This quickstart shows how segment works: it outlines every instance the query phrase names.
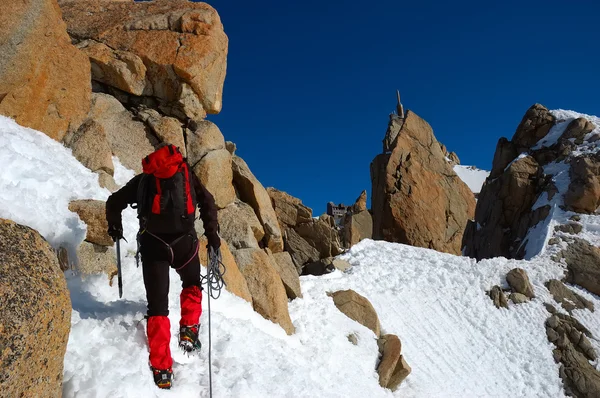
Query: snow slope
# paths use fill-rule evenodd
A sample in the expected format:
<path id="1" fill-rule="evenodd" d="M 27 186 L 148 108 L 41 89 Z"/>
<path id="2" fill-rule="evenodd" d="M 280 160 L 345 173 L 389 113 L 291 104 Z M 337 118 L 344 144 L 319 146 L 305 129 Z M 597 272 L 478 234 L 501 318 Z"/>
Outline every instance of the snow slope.
<path id="1" fill-rule="evenodd" d="M 463 182 L 465 182 L 474 194 L 479 194 L 484 183 L 490 172 L 485 170 L 477 169 L 476 167 L 472 166 L 455 165 L 453 168 L 455 172 Z"/>
<path id="2" fill-rule="evenodd" d="M 366 240 L 355 246 L 342 257 L 354 266 L 346 273 L 335 272 L 323 277 L 301 277 L 304 298 L 292 301 L 288 308 L 297 333 L 288 337 L 281 328 L 254 312 L 248 303 L 224 291 L 221 298 L 212 302 L 213 386 L 215 397 L 480 397 L 486 396 L 557 397 L 565 395 L 543 324 L 547 317 L 543 302 L 554 303 L 543 283 L 548 279 L 562 276 L 563 267 L 539 255 L 531 261 L 518 261 L 501 258 L 476 262 L 471 259 L 403 245 Z M 136 268 L 133 256 L 136 227 L 135 212 L 129 208 L 123 216 L 127 242 L 123 247 L 124 298 L 119 300 L 116 286 L 110 287 L 106 276 L 89 277 L 85 281 L 68 270 L 67 277 L 73 307 L 72 324 L 64 366 L 64 397 L 208 397 L 208 356 L 206 346 L 198 357 L 186 357 L 177 350 L 175 337 L 170 344 L 174 355 L 175 386 L 170 392 L 154 388 L 147 364 L 147 351 L 143 317 L 145 313 L 145 293 L 140 269 Z M 76 164 L 69 151 L 39 132 L 19 127 L 9 119 L 0 117 L 0 217 L 10 218 L 37 229 L 55 246 L 79 243 L 85 234 L 85 225 L 66 209 L 69 200 L 76 198 L 107 198 L 108 192 L 98 186 L 95 175 Z M 378 353 L 375 335 L 337 310 L 327 292 L 350 288 L 366 296 L 378 311 L 384 333 L 396 333 L 402 341 L 403 353 L 413 372 L 395 393 L 379 388 L 376 370 Z M 537 296 L 532 302 L 497 310 L 485 293 L 493 284 L 506 285 L 504 275 L 515 266 L 528 270 Z M 177 330 L 180 285 L 176 273 L 171 271 L 170 316 L 173 335 Z M 600 330 L 598 316 L 585 313 L 580 320 L 593 330 Z M 208 340 L 207 313 L 202 316 L 201 340 L 206 345 Z M 352 345 L 346 337 L 353 332 L 358 336 L 358 345 Z M 600 299 L 584 292 L 585 296 L 600 307 Z M 34 173 L 43 168 L 43 180 Z M 122 184 L 128 177 L 122 174 L 118 179 Z M 205 310 L 208 304 L 206 295 L 202 300 Z"/>

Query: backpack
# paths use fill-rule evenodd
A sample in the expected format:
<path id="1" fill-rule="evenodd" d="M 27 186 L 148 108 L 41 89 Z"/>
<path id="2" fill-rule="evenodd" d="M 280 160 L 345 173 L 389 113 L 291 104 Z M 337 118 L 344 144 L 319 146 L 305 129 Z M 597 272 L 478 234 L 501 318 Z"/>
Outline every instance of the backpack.
<path id="1" fill-rule="evenodd" d="M 142 159 L 143 172 L 137 192 L 138 216 L 141 228 L 140 232 L 145 231 L 155 234 L 184 234 L 194 229 L 195 213 L 197 202 L 194 190 L 191 186 L 191 172 L 189 166 L 177 147 L 168 144 Z"/>

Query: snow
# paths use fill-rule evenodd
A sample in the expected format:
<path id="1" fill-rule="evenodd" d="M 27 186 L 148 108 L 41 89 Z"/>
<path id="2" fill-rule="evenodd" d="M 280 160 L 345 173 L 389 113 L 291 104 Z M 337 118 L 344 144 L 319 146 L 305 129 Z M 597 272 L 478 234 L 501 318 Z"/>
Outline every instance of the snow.
<path id="1" fill-rule="evenodd" d="M 450 397 L 517 396 L 522 397 L 565 396 L 544 326 L 548 315 L 542 303 L 555 303 L 543 283 L 552 278 L 562 278 L 565 266 L 548 260 L 548 251 L 525 262 L 498 258 L 476 262 L 471 259 L 403 245 L 365 240 L 340 257 L 353 265 L 346 273 L 336 272 L 320 277 L 300 277 L 304 297 L 290 302 L 289 312 L 297 332 L 291 336 L 253 311 L 250 304 L 224 290 L 220 299 L 211 302 L 213 391 L 215 397 Z M 73 308 L 71 328 L 64 365 L 63 397 L 208 397 L 208 343 L 207 294 L 203 298 L 201 340 L 204 346 L 199 356 L 187 357 L 178 351 L 175 337 L 170 341 L 174 359 L 175 384 L 171 391 L 160 391 L 152 384 L 145 334 L 145 291 L 140 270 L 134 265 L 135 235 L 137 228 L 134 209 L 124 211 L 126 242 L 122 242 L 124 297 L 119 301 L 116 284 L 111 287 L 103 274 L 82 279 L 68 270 L 66 274 Z M 54 246 L 79 244 L 85 235 L 85 226 L 67 207 L 70 200 L 84 198 L 107 199 L 108 191 L 98 186 L 97 176 L 79 164 L 67 149 L 38 132 L 17 126 L 12 120 L 0 117 L 0 216 L 34 227 Z M 379 359 L 375 334 L 341 313 L 326 293 L 351 288 L 368 298 L 378 312 L 383 332 L 399 335 L 404 356 L 413 372 L 395 393 L 379 387 L 376 367 Z M 528 272 L 537 297 L 533 301 L 496 310 L 486 293 L 494 284 L 506 287 L 505 273 L 518 266 Z M 176 337 L 179 315 L 180 281 L 172 270 L 169 293 L 171 330 Z M 585 233 L 600 242 L 600 222 L 592 216 L 583 219 Z M 582 311 L 578 319 L 592 330 L 600 330 L 599 316 Z M 122 185 L 134 174 L 116 162 L 115 180 Z M 585 292 L 580 293 L 600 308 L 600 298 Z M 548 165 L 549 171 L 564 171 L 561 165 Z M 536 233 L 546 240 L 550 226 Z M 356 347 L 346 337 L 353 333 L 358 337 Z M 557 211 L 551 222 L 569 214 Z M 591 342 L 600 350 L 598 341 Z"/>
<path id="2" fill-rule="evenodd" d="M 472 166 L 455 165 L 453 168 L 455 172 L 463 182 L 465 182 L 472 192 L 477 194 L 480 193 L 482 187 L 487 177 L 489 176 L 490 172 L 488 171 L 478 169 Z"/>

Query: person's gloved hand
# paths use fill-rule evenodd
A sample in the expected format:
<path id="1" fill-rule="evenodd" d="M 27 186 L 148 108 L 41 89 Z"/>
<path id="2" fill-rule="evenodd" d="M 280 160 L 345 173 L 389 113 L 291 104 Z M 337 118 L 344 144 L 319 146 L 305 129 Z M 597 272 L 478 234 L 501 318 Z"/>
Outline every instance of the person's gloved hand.
<path id="1" fill-rule="evenodd" d="M 123 239 L 123 228 L 121 224 L 110 224 L 107 233 L 113 240 L 115 242 L 120 239 Z"/>
<path id="2" fill-rule="evenodd" d="M 221 241 L 219 235 L 217 234 L 210 234 L 212 235 L 207 235 L 208 245 L 207 244 L 207 249 L 213 248 L 215 252 L 219 249 L 221 245 Z"/>

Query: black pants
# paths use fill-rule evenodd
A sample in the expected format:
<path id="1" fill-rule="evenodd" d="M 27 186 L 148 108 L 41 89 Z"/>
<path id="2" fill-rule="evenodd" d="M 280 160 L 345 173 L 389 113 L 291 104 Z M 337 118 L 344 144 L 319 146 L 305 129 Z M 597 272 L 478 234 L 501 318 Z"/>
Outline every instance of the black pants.
<path id="1" fill-rule="evenodd" d="M 148 305 L 147 316 L 168 316 L 169 271 L 171 267 L 177 269 L 188 263 L 177 271 L 182 282 L 182 288 L 197 285 L 201 290 L 200 269 L 200 263 L 197 251 L 198 239 L 195 230 L 183 236 L 179 234 L 173 236 L 164 234 L 153 236 L 146 232 L 140 236 L 140 252 L 143 266 L 143 275 Z M 182 238 L 175 243 L 171 245 L 172 252 L 164 242 L 170 244 L 178 238 Z"/>

